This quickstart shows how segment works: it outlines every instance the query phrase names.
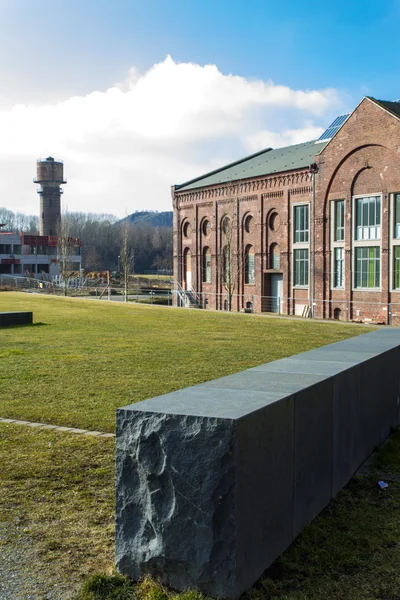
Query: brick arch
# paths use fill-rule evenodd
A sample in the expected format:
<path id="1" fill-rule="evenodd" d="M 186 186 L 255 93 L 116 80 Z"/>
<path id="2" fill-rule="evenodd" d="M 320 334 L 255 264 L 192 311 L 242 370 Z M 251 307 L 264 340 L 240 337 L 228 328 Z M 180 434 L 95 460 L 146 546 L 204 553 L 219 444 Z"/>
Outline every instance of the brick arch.
<path id="1" fill-rule="evenodd" d="M 356 178 L 359 173 L 367 168 L 372 168 L 376 165 L 365 164 L 361 165 L 361 156 L 364 151 L 370 149 L 377 150 L 377 153 L 374 152 L 373 162 L 375 163 L 386 162 L 382 157 L 382 152 L 385 154 L 390 153 L 392 161 L 394 156 L 399 162 L 399 169 L 400 167 L 400 156 L 390 148 L 381 144 L 366 144 L 352 149 L 337 165 L 332 174 L 326 187 L 324 201 L 324 217 L 327 217 L 328 204 L 329 194 L 335 190 L 335 185 L 340 179 L 340 174 L 351 170 L 348 165 L 349 161 L 354 161 L 354 168 L 353 172 L 356 171 Z M 382 180 L 380 184 L 380 189 L 388 184 L 390 179 L 390 173 L 385 173 L 385 180 Z M 353 187 L 354 175 L 347 188 L 350 193 Z M 360 158 L 360 164 L 356 164 Z M 379 172 L 383 173 L 383 169 Z M 349 179 L 349 174 L 346 179 Z M 341 188 L 339 191 L 343 191 Z"/>
<path id="2" fill-rule="evenodd" d="M 382 174 L 378 173 L 374 168 L 370 167 L 365 167 L 358 172 L 355 176 L 352 183 L 351 190 L 351 195 L 353 196 L 361 194 L 371 194 L 382 191 L 383 187 L 383 178 Z"/>

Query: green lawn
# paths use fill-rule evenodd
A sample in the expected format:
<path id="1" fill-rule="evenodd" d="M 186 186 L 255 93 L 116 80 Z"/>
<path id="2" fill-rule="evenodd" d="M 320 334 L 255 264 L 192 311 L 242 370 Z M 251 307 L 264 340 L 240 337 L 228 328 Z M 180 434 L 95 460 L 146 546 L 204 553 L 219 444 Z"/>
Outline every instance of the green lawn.
<path id="1" fill-rule="evenodd" d="M 270 318 L 262 316 L 173 309 L 161 307 L 89 301 L 3 291 L 0 295 L 0 310 L 33 310 L 35 326 L 2 329 L 0 351 L 0 416 L 75 427 L 113 431 L 115 422 L 115 408 L 238 371 L 365 332 L 364 326 Z"/>
<path id="2" fill-rule="evenodd" d="M 23 544 L 24 536 L 33 541 L 39 553 L 40 563 L 31 568 L 46 580 L 57 581 L 61 589 L 76 589 L 85 575 L 101 571 L 111 572 L 113 563 L 114 475 L 114 440 L 90 438 L 0 423 L 0 501 L 1 505 L 0 520 L 16 524 L 23 535 L 17 539 Z M 398 600 L 400 596 L 400 432 L 379 452 L 371 469 L 362 476 L 354 478 L 321 515 L 314 520 L 253 588 L 244 595 L 243 600 Z M 176 595 L 147 580 L 139 587 L 132 586 L 131 593 L 121 591 L 121 595 L 86 595 L 84 600 L 173 600 L 202 600 L 195 594 Z M 93 581 L 92 589 L 104 588 L 116 582 L 109 578 Z M 375 483 L 383 477 L 390 484 L 388 489 L 380 491 Z M 0 550 L 15 541 L 11 538 L 0 542 Z"/>
<path id="3" fill-rule="evenodd" d="M 0 329 L 0 416 L 95 429 L 113 431 L 116 407 L 164 393 L 365 332 L 364 326 L 272 318 L 260 316 L 171 309 L 3 292 L 0 296 L 0 310 L 34 310 L 34 326 Z M 0 521 L 9 524 L 9 534 L 0 543 L 0 550 L 15 544 L 33 543 L 40 559 L 32 568 L 39 578 L 53 580 L 74 590 L 84 575 L 113 569 L 114 473 L 114 441 L 0 423 Z M 391 478 L 389 489 L 382 492 L 376 488 L 377 475 L 373 473 L 352 482 L 306 530 L 257 585 L 245 595 L 246 600 L 316 600 L 321 598 L 365 600 L 400 599 L 398 567 L 400 559 L 400 483 L 396 478 L 400 469 L 400 438 L 398 434 L 381 453 L 377 467 Z M 166 600 L 174 595 L 147 580 L 138 587 L 110 595 L 86 593 L 85 600 L 128 600 Z M 88 584 L 97 589 L 117 584 L 113 580 L 105 578 Z M 198 600 L 198 594 L 176 596 L 181 600 Z"/>
<path id="4" fill-rule="evenodd" d="M 0 522 L 8 524 L 6 537 L 0 538 L 0 562 L 3 548 L 33 546 L 39 559 L 29 567 L 32 573 L 42 580 L 73 588 L 81 582 L 82 577 L 97 571 L 112 569 L 114 552 L 114 440 L 36 429 L 19 425 L 0 423 Z"/>

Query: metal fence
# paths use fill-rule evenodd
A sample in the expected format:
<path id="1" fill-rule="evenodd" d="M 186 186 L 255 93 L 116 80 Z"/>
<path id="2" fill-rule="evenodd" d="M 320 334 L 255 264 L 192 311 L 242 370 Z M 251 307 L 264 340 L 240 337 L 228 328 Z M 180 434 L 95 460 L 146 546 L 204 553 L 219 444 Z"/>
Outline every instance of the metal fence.
<path id="1" fill-rule="evenodd" d="M 174 305 L 190 308 L 215 309 L 224 311 L 273 314 L 279 316 L 293 316 L 307 318 L 316 318 L 337 320 L 350 322 L 379 323 L 394 325 L 400 325 L 400 303 L 367 302 L 356 300 L 316 300 L 311 303 L 308 299 L 292 297 L 263 296 L 243 294 L 209 293 L 201 293 L 197 295 L 198 299 L 194 303 L 192 292 L 187 292 L 177 287 L 174 292 Z"/>

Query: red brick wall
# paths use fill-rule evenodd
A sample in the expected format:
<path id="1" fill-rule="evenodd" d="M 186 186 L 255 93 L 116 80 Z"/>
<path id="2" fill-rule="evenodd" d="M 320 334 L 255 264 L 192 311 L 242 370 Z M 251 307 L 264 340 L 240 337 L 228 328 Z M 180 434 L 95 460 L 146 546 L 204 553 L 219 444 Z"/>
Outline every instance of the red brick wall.
<path id="1" fill-rule="evenodd" d="M 400 301 L 400 293 L 390 291 L 389 255 L 390 247 L 389 235 L 390 193 L 400 192 L 400 120 L 378 106 L 372 101 L 365 98 L 338 133 L 325 148 L 316 160 L 319 170 L 316 180 L 316 214 L 324 217 L 316 227 L 316 263 L 322 276 L 316 277 L 316 296 L 320 316 L 331 317 L 336 304 L 341 308 L 349 306 L 349 318 L 356 320 L 372 319 L 379 322 L 387 322 L 388 303 Z M 381 291 L 358 291 L 353 289 L 352 274 L 352 260 L 354 248 L 354 240 L 353 195 L 382 194 L 381 253 Z M 345 291 L 331 289 L 330 219 L 330 202 L 336 199 L 345 199 L 346 206 L 345 233 Z M 330 300 L 325 305 L 323 311 L 321 300 Z"/>
<path id="2" fill-rule="evenodd" d="M 400 292 L 390 291 L 389 262 L 389 222 L 390 194 L 400 191 L 400 120 L 379 107 L 366 97 L 337 134 L 316 158 L 318 169 L 315 179 L 315 277 L 315 316 L 333 318 L 335 307 L 341 310 L 340 319 L 371 320 L 387 323 L 389 303 L 399 302 L 398 315 L 393 320 L 400 319 Z M 251 244 L 255 252 L 255 284 L 244 284 L 244 272 L 239 277 L 234 292 L 240 298 L 236 298 L 231 309 L 240 310 L 252 301 L 256 311 L 269 310 L 268 300 L 261 301 L 260 296 L 268 297 L 271 293 L 269 278 L 271 273 L 270 252 L 272 244 L 278 244 L 280 252 L 280 271 L 283 275 L 284 312 L 294 313 L 294 302 L 310 304 L 310 290 L 292 288 L 292 208 L 294 204 L 312 202 L 312 178 L 308 170 L 301 170 L 184 192 L 172 190 L 174 202 L 174 260 L 175 278 L 182 282 L 182 259 L 185 248 L 191 249 L 192 285 L 208 302 L 208 307 L 222 309 L 227 293 L 221 282 L 221 250 L 223 243 L 221 221 L 225 213 L 235 217 L 235 240 L 239 249 Z M 352 201 L 353 195 L 382 194 L 381 253 L 381 271 L 382 285 L 380 291 L 353 291 L 352 272 L 353 234 Z M 330 202 L 337 199 L 345 199 L 345 290 L 331 289 Z M 205 246 L 211 249 L 212 278 L 210 283 L 202 282 L 202 252 Z M 201 229 L 204 218 L 211 222 L 211 233 L 206 237 Z M 183 237 L 182 230 L 185 220 L 191 223 L 190 237 Z M 248 233 L 244 226 L 246 215 L 253 215 L 252 228 Z M 274 215 L 275 225 L 271 228 L 271 219 Z"/>

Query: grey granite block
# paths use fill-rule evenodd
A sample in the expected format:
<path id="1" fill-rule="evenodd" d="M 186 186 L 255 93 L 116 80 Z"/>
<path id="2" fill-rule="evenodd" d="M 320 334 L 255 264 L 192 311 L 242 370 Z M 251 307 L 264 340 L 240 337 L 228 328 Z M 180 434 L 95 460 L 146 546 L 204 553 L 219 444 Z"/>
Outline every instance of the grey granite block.
<path id="1" fill-rule="evenodd" d="M 329 502 L 348 481 L 377 445 L 383 442 L 392 427 L 399 423 L 400 369 L 400 330 L 381 330 L 205 383 L 122 408 L 117 411 L 116 562 L 120 571 L 136 579 L 148 573 L 179 590 L 194 587 L 209 595 L 237 599 L 289 545 L 296 536 Z"/>
<path id="2" fill-rule="evenodd" d="M 320 382 L 314 386 L 295 395 L 294 414 L 294 502 L 293 530 L 295 536 L 328 504 L 331 498 L 332 466 L 332 454 L 333 448 L 332 439 L 333 402 L 334 383 L 332 377 Z"/>
<path id="3" fill-rule="evenodd" d="M 349 480 L 362 460 L 360 451 L 361 423 L 361 395 L 360 391 L 361 373 L 361 365 L 353 365 L 351 368 L 337 375 L 334 380 L 333 423 L 333 457 L 332 490 L 333 498 Z"/>
<path id="4" fill-rule="evenodd" d="M 12 312 L 0 312 L 0 327 L 3 327 L 19 325 L 27 325 L 32 324 L 33 320 L 33 313 L 26 311 L 24 312 L 14 311 Z"/>
<path id="5" fill-rule="evenodd" d="M 241 590 L 237 588 L 236 567 L 236 477 L 237 445 L 235 424 L 230 419 L 151 413 L 126 409 L 118 411 L 117 426 L 117 444 L 116 563 L 118 569 L 136 579 L 147 573 L 180 590 L 188 586 L 200 587 L 208 594 L 236 597 Z"/>
<path id="6" fill-rule="evenodd" d="M 236 541 L 237 563 L 237 579 L 242 591 L 252 585 L 262 574 L 266 567 L 271 564 L 290 544 L 293 538 L 293 475 L 294 429 L 294 398 L 292 396 L 269 405 L 265 408 L 240 419 L 237 426 L 237 532 Z"/>

